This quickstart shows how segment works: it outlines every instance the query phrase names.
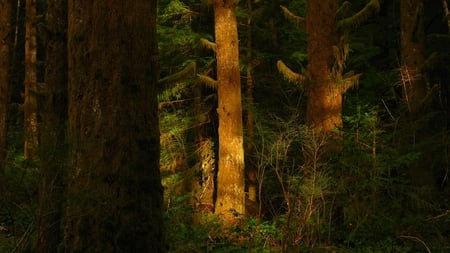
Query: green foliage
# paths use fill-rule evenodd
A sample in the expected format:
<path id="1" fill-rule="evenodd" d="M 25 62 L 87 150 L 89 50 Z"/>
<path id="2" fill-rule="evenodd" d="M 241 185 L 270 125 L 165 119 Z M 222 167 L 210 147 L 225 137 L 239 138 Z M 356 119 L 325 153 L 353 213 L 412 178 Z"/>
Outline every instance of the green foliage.
<path id="1" fill-rule="evenodd" d="M 35 226 L 35 212 L 37 205 L 37 193 L 39 172 L 35 165 L 26 160 L 21 156 L 16 154 L 13 160 L 8 163 L 4 172 L 0 178 L 0 252 L 32 252 L 34 245 L 35 236 L 34 232 Z"/>
<path id="2" fill-rule="evenodd" d="M 197 213 L 192 205 L 186 205 L 186 200 L 190 196 L 185 196 L 174 200 L 167 208 L 165 212 L 166 234 L 170 246 L 169 253 L 184 252 L 213 252 L 217 253 L 230 252 L 278 252 L 278 243 L 280 239 L 279 231 L 274 223 L 254 218 L 241 218 L 231 225 L 225 226 L 216 215 L 208 213 Z"/>

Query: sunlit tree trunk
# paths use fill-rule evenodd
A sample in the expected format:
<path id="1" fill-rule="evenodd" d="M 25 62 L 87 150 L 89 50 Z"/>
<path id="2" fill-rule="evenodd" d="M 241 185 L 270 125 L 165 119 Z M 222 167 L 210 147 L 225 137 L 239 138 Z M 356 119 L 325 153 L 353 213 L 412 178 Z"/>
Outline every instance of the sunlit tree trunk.
<path id="1" fill-rule="evenodd" d="M 0 0 L 0 173 L 4 172 L 4 168 L 6 156 L 7 123 L 7 119 L 9 92 L 9 71 L 10 61 L 9 63 L 10 56 L 9 52 L 10 45 L 11 25 L 11 0 Z"/>
<path id="2" fill-rule="evenodd" d="M 307 93 L 307 117 L 306 122 L 308 126 L 314 130 L 314 134 L 320 138 L 330 136 L 334 130 L 342 127 L 342 101 L 343 89 L 336 81 L 338 78 L 334 69 L 336 60 L 332 48 L 339 45 L 339 35 L 337 27 L 337 21 L 335 16 L 339 6 L 338 0 L 326 0 L 320 1 L 312 0 L 308 0 L 307 5 L 307 15 L 306 20 L 308 43 L 307 42 L 308 65 L 308 82 L 306 91 Z"/>
<path id="3" fill-rule="evenodd" d="M 37 48 L 36 25 L 35 26 L 36 18 L 36 0 L 26 0 L 25 11 L 26 9 L 25 32 L 25 59 L 24 100 L 24 157 L 33 160 L 37 158 L 38 136 L 37 107 L 37 65 Z"/>
<path id="4" fill-rule="evenodd" d="M 65 191 L 64 184 L 66 169 L 67 148 L 66 141 L 67 101 L 67 0 L 47 0 L 46 21 L 46 26 L 48 31 L 46 49 L 45 88 L 39 106 L 42 121 L 39 129 L 41 133 L 39 158 L 41 166 L 39 185 L 39 203 L 37 219 L 37 233 L 36 253 L 56 253 L 62 238 L 61 223 L 64 195 Z"/>
<path id="5" fill-rule="evenodd" d="M 217 64 L 218 104 L 217 110 L 219 119 L 219 158 L 217 182 L 217 197 L 215 207 L 215 213 L 227 216 L 232 212 L 236 212 L 241 214 L 245 214 L 245 182 L 244 159 L 243 136 L 242 109 L 240 76 L 239 63 L 239 45 L 237 29 L 236 12 L 235 8 L 238 0 L 214 0 L 215 29 L 216 52 Z"/>
<path id="6" fill-rule="evenodd" d="M 113 0 L 79 1 L 69 0 L 68 6 L 69 130 L 68 135 L 70 146 L 67 211 L 65 219 L 65 252 L 165 252 L 165 247 L 162 226 L 162 188 L 159 167 L 159 154 L 160 150 L 158 110 L 156 84 L 158 73 L 158 61 L 156 31 L 156 1 L 138 0 L 133 1 Z"/>

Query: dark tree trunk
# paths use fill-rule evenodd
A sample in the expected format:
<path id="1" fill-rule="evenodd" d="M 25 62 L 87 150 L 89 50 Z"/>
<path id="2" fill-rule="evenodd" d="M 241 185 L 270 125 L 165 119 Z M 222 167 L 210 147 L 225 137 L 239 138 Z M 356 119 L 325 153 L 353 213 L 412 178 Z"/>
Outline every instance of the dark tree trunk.
<path id="1" fill-rule="evenodd" d="M 9 92 L 9 84 L 10 50 L 11 18 L 11 0 L 0 0 L 0 175 L 4 170 L 6 155 L 7 123 L 7 119 Z"/>
<path id="2" fill-rule="evenodd" d="M 400 9 L 401 13 L 401 55 L 402 65 L 401 67 L 402 81 L 404 89 L 404 99 L 409 112 L 413 114 L 418 112 L 427 94 L 427 90 L 423 76 L 422 66 L 425 61 L 424 51 L 425 47 L 424 13 L 424 8 L 422 0 L 402 0 Z"/>
<path id="3" fill-rule="evenodd" d="M 247 166 L 248 176 L 248 197 L 250 201 L 257 202 L 257 170 L 254 162 L 252 162 L 253 152 L 254 125 L 254 103 L 253 94 L 254 90 L 253 73 L 252 74 L 253 68 L 252 43 L 252 0 L 247 0 L 248 15 L 247 24 L 247 56 L 246 54 L 247 62 L 247 82 L 246 80 L 247 88 L 246 92 L 247 110 L 246 124 L 247 128 L 247 137 L 248 139 L 245 152 L 248 159 L 250 161 Z"/>
<path id="4" fill-rule="evenodd" d="M 24 99 L 24 157 L 28 159 L 34 160 L 37 158 L 38 138 L 37 105 L 37 48 L 36 25 L 36 0 L 26 0 L 25 10 L 26 8 L 25 33 L 25 60 Z"/>
<path id="5" fill-rule="evenodd" d="M 39 107 L 42 119 L 40 126 L 41 137 L 40 142 L 40 150 L 41 174 L 39 186 L 39 197 L 38 220 L 37 228 L 38 232 L 36 248 L 36 253 L 56 253 L 62 238 L 61 224 L 63 200 L 65 191 L 64 183 L 66 171 L 67 153 L 66 143 L 67 99 L 67 0 L 47 0 L 46 26 L 48 30 L 46 52 L 45 89 Z"/>
<path id="6" fill-rule="evenodd" d="M 407 116 L 402 122 L 405 128 L 405 132 L 406 142 L 403 146 L 408 147 L 408 152 L 419 152 L 421 156 L 418 160 L 411 164 L 410 173 L 412 183 L 417 186 L 426 186 L 435 193 L 436 191 L 434 176 L 434 171 L 432 167 L 432 160 L 435 152 L 428 142 L 432 137 L 434 132 L 430 131 L 436 123 L 425 120 L 423 106 L 428 93 L 426 82 L 424 76 L 423 66 L 425 62 L 425 38 L 424 15 L 424 0 L 401 0 L 400 4 L 401 30 L 401 66 L 400 70 L 401 76 L 401 82 L 403 86 L 403 96 L 407 111 Z M 425 194 L 424 199 L 432 200 L 432 198 L 430 194 Z"/>
<path id="7" fill-rule="evenodd" d="M 70 169 L 68 177 L 68 198 L 65 231 L 65 252 L 165 252 L 162 224 L 162 188 L 159 169 L 159 127 L 156 82 L 158 74 L 158 61 L 156 37 L 156 1 L 139 0 L 133 1 L 113 0 L 79 1 L 70 0 L 68 9 L 69 119 Z"/>

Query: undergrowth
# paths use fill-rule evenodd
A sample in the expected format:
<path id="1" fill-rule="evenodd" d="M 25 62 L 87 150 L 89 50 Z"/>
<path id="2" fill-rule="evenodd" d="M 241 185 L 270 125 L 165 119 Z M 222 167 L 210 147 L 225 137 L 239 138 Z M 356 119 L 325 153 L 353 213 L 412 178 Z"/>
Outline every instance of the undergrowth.
<path id="1" fill-rule="evenodd" d="M 0 199 L 0 252 L 22 253 L 29 252 L 33 252 L 35 235 L 35 211 L 37 207 L 37 195 L 39 172 L 36 166 L 23 158 L 22 156 L 18 155 L 8 162 L 4 172 L 0 177 L 0 188 L 1 192 Z"/>

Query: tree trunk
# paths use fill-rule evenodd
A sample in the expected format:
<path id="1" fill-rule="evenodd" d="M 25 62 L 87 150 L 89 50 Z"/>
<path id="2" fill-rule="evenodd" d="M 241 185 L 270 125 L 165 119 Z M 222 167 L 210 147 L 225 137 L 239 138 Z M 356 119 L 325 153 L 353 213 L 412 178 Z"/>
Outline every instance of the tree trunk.
<path id="1" fill-rule="evenodd" d="M 214 212 L 214 194 L 216 161 L 213 141 L 205 126 L 206 123 L 204 118 L 205 112 L 204 103 L 202 102 L 203 98 L 202 85 L 196 85 L 194 92 L 195 100 L 194 98 L 195 115 L 198 115 L 198 126 L 196 130 L 196 140 L 197 146 L 196 151 L 199 163 L 199 173 L 201 173 L 201 180 L 197 182 L 199 187 L 201 190 L 196 195 L 197 203 L 197 210 L 199 213 L 204 212 Z"/>
<path id="2" fill-rule="evenodd" d="M 36 0 L 26 0 L 25 10 L 26 8 L 25 33 L 25 72 L 24 87 L 25 89 L 24 96 L 24 158 L 34 160 L 37 158 L 38 136 L 37 107 L 37 99 L 36 95 L 37 87 L 37 42 L 35 20 L 36 22 Z"/>
<path id="3" fill-rule="evenodd" d="M 40 141 L 40 149 L 41 175 L 39 185 L 39 201 L 37 231 L 38 231 L 36 249 L 36 253 L 56 253 L 62 238 L 61 223 L 65 186 L 64 182 L 65 178 L 67 158 L 66 137 L 65 139 L 67 116 L 67 0 L 47 0 L 46 25 L 48 32 L 46 51 L 45 91 L 42 95 L 42 100 L 39 106 L 42 121 L 40 125 L 40 132 L 42 133 Z"/>
<path id="4" fill-rule="evenodd" d="M 322 1 L 308 0 L 307 5 L 307 16 L 306 21 L 308 42 L 307 45 L 308 63 L 307 106 L 307 116 L 306 123 L 314 132 L 318 138 L 331 137 L 338 140 L 339 136 L 333 136 L 333 131 L 342 127 L 342 98 L 343 90 L 337 82 L 336 71 L 341 71 L 334 69 L 336 60 L 333 51 L 333 47 L 339 46 L 339 35 L 337 27 L 337 21 L 335 15 L 339 7 L 338 0 L 326 0 Z M 325 150 L 338 148 L 330 144 L 326 144 Z M 343 73 L 337 73 L 339 76 Z"/>
<path id="5" fill-rule="evenodd" d="M 5 161 L 7 153 L 6 141 L 7 137 L 7 120 L 9 93 L 9 84 L 10 50 L 11 18 L 11 0 L 0 0 L 0 175 L 4 170 Z"/>
<path id="6" fill-rule="evenodd" d="M 247 0 L 248 15 L 247 24 L 247 77 L 247 89 L 246 93 L 247 109 L 247 135 L 248 141 L 246 147 L 246 155 L 252 157 L 253 149 L 254 127 L 254 109 L 253 94 L 254 86 L 252 72 L 253 68 L 252 63 L 253 60 L 252 55 L 252 0 Z M 257 172 L 254 163 L 250 162 L 247 169 L 248 173 L 248 190 L 249 200 L 253 201 L 257 201 L 257 182 L 256 178 Z"/>
<path id="7" fill-rule="evenodd" d="M 401 6 L 400 10 L 401 20 L 401 58 L 402 62 L 401 71 L 402 82 L 404 89 L 404 99 L 410 113 L 417 113 L 419 110 L 423 101 L 427 94 L 426 86 L 423 77 L 422 69 L 425 59 L 424 53 L 425 45 L 425 38 L 423 6 L 423 2 L 420 0 L 401 0 Z"/>
<path id="8" fill-rule="evenodd" d="M 69 118 L 70 168 L 68 186 L 68 198 L 65 231 L 65 252 L 165 252 L 162 225 L 162 188 L 159 167 L 159 126 L 156 84 L 158 73 L 158 62 L 156 32 L 156 1 L 139 0 L 133 1 L 112 0 L 80 1 L 71 0 L 68 9 Z"/>
<path id="9" fill-rule="evenodd" d="M 401 0 L 400 4 L 401 28 L 401 66 L 400 70 L 403 88 L 403 97 L 407 107 L 407 116 L 404 121 L 405 127 L 406 142 L 403 146 L 408 147 L 408 152 L 420 152 L 421 156 L 418 160 L 411 164 L 410 173 L 412 183 L 417 186 L 426 186 L 435 191 L 434 173 L 431 160 L 434 152 L 427 142 L 433 134 L 429 129 L 434 123 L 424 121 L 421 114 L 424 101 L 427 96 L 427 89 L 423 71 L 423 65 L 425 61 L 425 39 L 424 16 L 424 2 L 421 0 Z M 431 200 L 431 196 L 427 193 L 426 199 Z"/>
<path id="10" fill-rule="evenodd" d="M 239 50 L 236 15 L 235 11 L 237 0 L 216 0 L 214 4 L 217 69 L 218 95 L 218 106 L 217 110 L 219 118 L 219 158 L 217 182 L 217 196 L 215 208 L 215 213 L 227 216 L 231 215 L 230 211 L 245 214 L 245 181 L 243 139 L 242 107 L 239 62 Z"/>

